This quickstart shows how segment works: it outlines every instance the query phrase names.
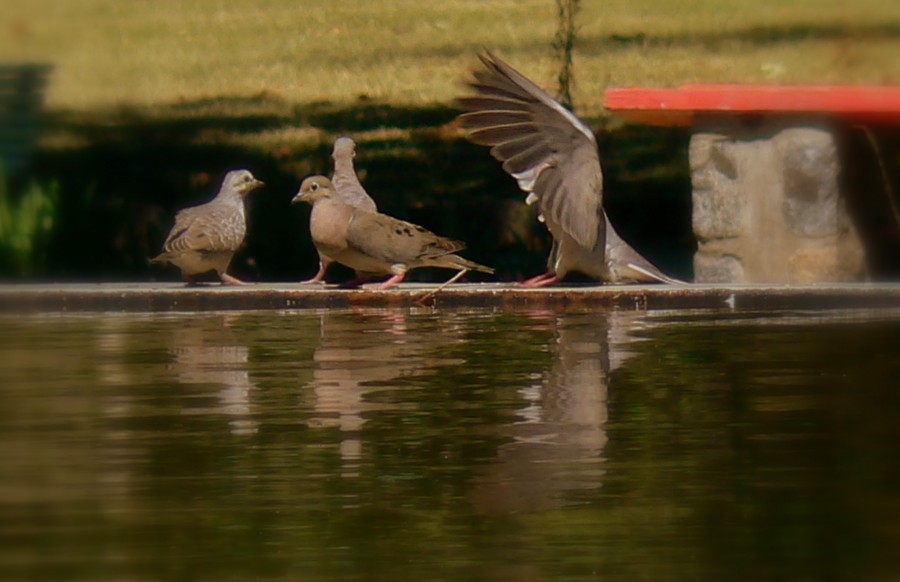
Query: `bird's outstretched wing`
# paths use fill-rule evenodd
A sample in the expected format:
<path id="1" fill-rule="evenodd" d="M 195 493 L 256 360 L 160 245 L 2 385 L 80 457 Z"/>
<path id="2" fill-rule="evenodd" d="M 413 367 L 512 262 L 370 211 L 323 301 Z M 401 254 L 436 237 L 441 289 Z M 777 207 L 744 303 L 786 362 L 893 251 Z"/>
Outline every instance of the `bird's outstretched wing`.
<path id="1" fill-rule="evenodd" d="M 459 117 L 473 142 L 490 146 L 492 155 L 503 163 L 503 168 L 517 180 L 521 189 L 529 194 L 527 202 L 536 201 L 542 215 L 551 220 L 580 245 L 590 250 L 604 243 L 602 209 L 602 174 L 596 140 L 591 130 L 543 90 L 496 56 L 488 52 L 480 57 L 485 69 L 476 71 L 470 84 L 478 96 L 460 98 L 459 103 L 467 111 Z"/>

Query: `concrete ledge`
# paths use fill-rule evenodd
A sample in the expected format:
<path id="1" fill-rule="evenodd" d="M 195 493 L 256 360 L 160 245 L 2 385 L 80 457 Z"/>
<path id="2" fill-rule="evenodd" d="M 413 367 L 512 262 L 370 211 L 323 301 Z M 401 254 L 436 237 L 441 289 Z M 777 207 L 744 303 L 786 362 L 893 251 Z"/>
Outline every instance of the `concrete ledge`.
<path id="1" fill-rule="evenodd" d="M 900 307 L 900 284 L 856 284 L 797 286 L 731 285 L 698 285 L 682 286 L 648 285 L 609 286 L 591 285 L 563 286 L 544 289 L 522 289 L 507 283 L 453 285 L 440 292 L 431 303 L 439 307 L 494 308 L 514 309 L 521 308 L 610 308 L 632 310 L 682 309 L 823 309 Z M 35 285 L 23 284 L 0 285 L 0 313 L 64 312 L 149 312 L 239 310 L 289 310 L 323 308 L 370 307 L 413 307 L 424 294 L 435 289 L 437 285 L 421 284 L 402 284 L 398 288 L 386 291 L 363 289 L 351 290 L 295 284 L 257 284 L 240 287 L 186 287 L 181 284 L 142 283 L 132 284 L 98 284 Z"/>

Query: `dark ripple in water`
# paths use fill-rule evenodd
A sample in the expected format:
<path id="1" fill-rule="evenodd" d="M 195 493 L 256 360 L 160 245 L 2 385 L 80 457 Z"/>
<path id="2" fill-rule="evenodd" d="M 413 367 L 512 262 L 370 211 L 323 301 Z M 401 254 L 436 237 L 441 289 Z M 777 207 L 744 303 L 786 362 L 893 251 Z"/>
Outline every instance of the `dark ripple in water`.
<path id="1" fill-rule="evenodd" d="M 592 313 L 358 310 L 326 312 L 4 317 L 0 328 L 2 395 L 0 454 L 0 575 L 9 580 L 110 579 L 491 579 L 891 579 L 900 576 L 895 550 L 900 546 L 900 391 L 900 318 L 890 313 Z"/>

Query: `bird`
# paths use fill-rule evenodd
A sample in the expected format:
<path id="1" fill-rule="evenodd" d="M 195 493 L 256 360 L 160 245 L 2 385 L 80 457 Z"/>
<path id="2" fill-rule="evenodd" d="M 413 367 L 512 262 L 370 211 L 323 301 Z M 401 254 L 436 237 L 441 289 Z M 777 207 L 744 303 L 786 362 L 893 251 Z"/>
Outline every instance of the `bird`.
<path id="1" fill-rule="evenodd" d="M 605 225 L 607 236 L 605 247 L 605 257 L 607 273 L 606 281 L 612 283 L 651 283 L 658 282 L 684 286 L 685 282 L 668 276 L 661 271 L 620 237 L 604 211 Z"/>
<path id="2" fill-rule="evenodd" d="M 310 218 L 310 230 L 313 241 L 320 255 L 331 261 L 340 263 L 360 272 L 392 276 L 376 288 L 389 289 L 402 281 L 409 270 L 421 267 L 435 267 L 455 269 L 461 272 L 472 270 L 492 274 L 494 270 L 454 254 L 465 248 L 465 243 L 437 235 L 420 226 L 377 212 L 369 212 L 347 204 L 336 191 L 330 179 L 320 174 L 305 178 L 292 203 L 308 202 L 313 206 Z"/>
<path id="3" fill-rule="evenodd" d="M 344 135 L 336 139 L 333 146 L 332 158 L 334 162 L 334 170 L 331 180 L 338 197 L 349 205 L 371 212 L 377 212 L 377 205 L 359 181 L 353 162 L 356 154 L 354 140 Z"/>
<path id="4" fill-rule="evenodd" d="M 613 284 L 654 283 L 665 283 L 684 286 L 685 282 L 671 277 L 665 274 L 622 239 L 609 220 L 608 216 L 604 210 L 604 215 L 606 237 L 602 281 Z M 547 260 L 548 271 L 522 283 L 525 287 L 540 287 L 552 285 L 562 280 L 552 271 L 559 262 L 558 252 L 559 246 L 555 240 Z M 571 250 L 576 258 L 582 258 L 578 253 L 578 249 Z M 573 271 L 580 270 L 573 267 Z"/>
<path id="5" fill-rule="evenodd" d="M 332 158 L 334 162 L 334 170 L 331 180 L 337 196 L 348 205 L 369 212 L 377 212 L 377 205 L 359 181 L 353 162 L 355 155 L 355 143 L 350 137 L 342 136 L 336 139 L 333 145 Z M 302 282 L 302 284 L 323 284 L 327 270 L 334 261 L 319 253 L 319 269 L 314 277 Z M 365 280 L 369 274 L 357 271 L 357 280 Z"/>
<path id="6" fill-rule="evenodd" d="M 264 185 L 262 181 L 255 178 L 250 171 L 242 169 L 228 172 L 225 176 L 221 188 L 212 200 L 204 204 L 183 209 L 176 214 L 175 223 L 163 245 L 163 252 L 150 260 L 150 263 L 171 263 L 178 267 L 189 285 L 196 284 L 196 277 L 214 270 L 224 285 L 240 285 L 245 283 L 226 272 L 232 258 L 243 242 L 246 232 L 246 224 L 244 200 L 249 193 Z"/>
<path id="7" fill-rule="evenodd" d="M 570 272 L 580 272 L 597 280 L 614 283 L 637 281 L 673 282 L 619 237 L 612 228 L 603 206 L 603 179 L 597 141 L 590 128 L 538 86 L 490 51 L 478 56 L 485 68 L 477 70 L 469 84 L 476 94 L 457 99 L 464 111 L 458 118 L 472 142 L 491 147 L 491 153 L 527 194 L 526 204 L 537 204 L 540 221 L 545 223 L 553 239 L 547 272 L 522 282 L 527 288 L 551 285 L 563 279 Z"/>

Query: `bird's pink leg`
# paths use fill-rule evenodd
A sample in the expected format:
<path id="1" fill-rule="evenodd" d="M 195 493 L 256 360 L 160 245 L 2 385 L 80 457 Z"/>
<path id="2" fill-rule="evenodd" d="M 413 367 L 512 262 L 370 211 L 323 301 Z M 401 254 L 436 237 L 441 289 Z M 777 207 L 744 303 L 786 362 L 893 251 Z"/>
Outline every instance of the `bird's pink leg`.
<path id="1" fill-rule="evenodd" d="M 525 288 L 537 288 L 549 286 L 556 283 L 560 280 L 554 273 L 547 272 L 521 282 L 518 286 Z"/>
<path id="2" fill-rule="evenodd" d="M 235 286 L 244 285 L 249 284 L 228 274 L 223 272 L 219 276 L 223 284 L 224 285 Z"/>
<path id="3" fill-rule="evenodd" d="M 393 276 L 379 285 L 374 288 L 383 290 L 392 288 L 401 282 L 404 278 L 406 273 L 401 273 Z"/>
<path id="4" fill-rule="evenodd" d="M 320 261 L 319 266 L 319 270 L 313 278 L 300 282 L 300 284 L 325 284 L 324 278 L 328 267 L 329 266 Z"/>

